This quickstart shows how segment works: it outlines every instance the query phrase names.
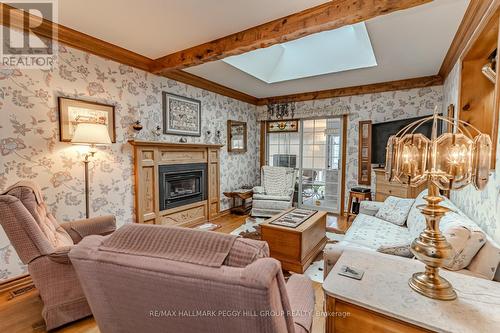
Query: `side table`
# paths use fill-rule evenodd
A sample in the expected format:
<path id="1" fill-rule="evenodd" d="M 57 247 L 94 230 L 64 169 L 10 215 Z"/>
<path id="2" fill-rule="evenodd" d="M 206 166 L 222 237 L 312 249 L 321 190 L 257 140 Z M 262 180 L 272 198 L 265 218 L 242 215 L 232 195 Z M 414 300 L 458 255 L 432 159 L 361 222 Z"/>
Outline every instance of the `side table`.
<path id="1" fill-rule="evenodd" d="M 229 192 L 223 192 L 224 195 L 229 198 L 232 198 L 232 208 L 230 209 L 231 213 L 242 215 L 248 214 L 252 207 L 251 201 L 246 200 L 253 198 L 253 193 L 252 189 L 239 189 Z M 236 203 L 236 199 L 241 200 L 241 204 L 237 206 Z"/>
<path id="2" fill-rule="evenodd" d="M 353 213 L 352 210 L 352 202 L 354 199 L 356 203 L 358 203 L 363 200 L 367 200 L 371 201 L 371 192 L 362 192 L 350 191 L 349 194 L 348 209 L 347 222 L 350 223 L 350 221 L 351 217 L 355 217 L 357 214 Z"/>

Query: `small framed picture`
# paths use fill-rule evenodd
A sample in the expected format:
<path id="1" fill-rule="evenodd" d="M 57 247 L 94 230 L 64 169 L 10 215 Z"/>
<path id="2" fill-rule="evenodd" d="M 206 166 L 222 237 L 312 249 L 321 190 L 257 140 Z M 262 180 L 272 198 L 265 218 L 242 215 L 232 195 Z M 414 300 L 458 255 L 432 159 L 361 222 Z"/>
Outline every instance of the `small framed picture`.
<path id="1" fill-rule="evenodd" d="M 59 119 L 60 141 L 65 142 L 70 142 L 76 127 L 79 122 L 92 122 L 104 124 L 108 127 L 109 135 L 113 143 L 116 143 L 115 122 L 115 109 L 114 105 L 109 105 L 63 97 L 58 97 Z"/>
<path id="2" fill-rule="evenodd" d="M 201 136 L 201 101 L 165 92 L 163 92 L 163 130 L 164 134 L 169 134 L 187 136 Z"/>

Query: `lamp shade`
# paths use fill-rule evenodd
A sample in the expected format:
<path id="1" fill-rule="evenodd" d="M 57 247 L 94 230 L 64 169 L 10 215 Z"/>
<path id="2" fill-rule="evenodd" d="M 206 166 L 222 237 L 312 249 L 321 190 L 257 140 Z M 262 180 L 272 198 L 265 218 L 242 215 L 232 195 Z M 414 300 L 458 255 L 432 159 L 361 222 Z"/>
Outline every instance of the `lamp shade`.
<path id="1" fill-rule="evenodd" d="M 111 144 L 111 140 L 109 134 L 107 126 L 103 124 L 93 123 L 85 123 L 81 122 L 83 123 L 78 123 L 71 141 L 72 143 L 77 144 L 96 145 Z"/>

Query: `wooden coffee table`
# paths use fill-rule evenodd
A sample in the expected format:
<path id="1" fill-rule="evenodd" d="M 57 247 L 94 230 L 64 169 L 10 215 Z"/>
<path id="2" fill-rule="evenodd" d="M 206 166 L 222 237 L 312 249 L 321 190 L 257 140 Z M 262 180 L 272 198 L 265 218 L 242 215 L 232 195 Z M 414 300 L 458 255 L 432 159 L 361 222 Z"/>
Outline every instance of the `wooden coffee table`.
<path id="1" fill-rule="evenodd" d="M 270 255 L 281 262 L 282 269 L 292 271 L 298 273 L 303 273 L 315 258 L 323 249 L 327 241 L 326 232 L 326 217 L 327 213 L 323 211 L 319 211 L 297 227 L 293 228 L 270 224 L 274 220 L 294 209 L 294 207 L 284 212 L 273 217 L 260 225 L 262 240 L 267 241 L 270 249 Z"/>

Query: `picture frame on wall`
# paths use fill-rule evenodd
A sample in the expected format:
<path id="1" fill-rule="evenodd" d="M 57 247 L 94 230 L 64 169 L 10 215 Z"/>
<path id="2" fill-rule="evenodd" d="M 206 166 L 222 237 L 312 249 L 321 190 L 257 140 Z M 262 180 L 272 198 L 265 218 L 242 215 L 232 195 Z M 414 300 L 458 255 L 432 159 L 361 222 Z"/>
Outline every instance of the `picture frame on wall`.
<path id="1" fill-rule="evenodd" d="M 113 143 L 116 142 L 115 119 L 115 106 L 111 105 L 65 97 L 58 97 L 59 125 L 60 142 L 70 142 L 73 136 L 75 130 L 78 123 L 83 122 L 90 122 L 104 124 L 108 127 L 109 135 Z"/>
<path id="2" fill-rule="evenodd" d="M 201 101 L 194 99 L 174 94 L 163 92 L 163 130 L 164 134 L 188 136 L 194 136 L 201 137 Z"/>

